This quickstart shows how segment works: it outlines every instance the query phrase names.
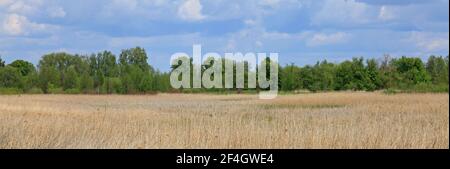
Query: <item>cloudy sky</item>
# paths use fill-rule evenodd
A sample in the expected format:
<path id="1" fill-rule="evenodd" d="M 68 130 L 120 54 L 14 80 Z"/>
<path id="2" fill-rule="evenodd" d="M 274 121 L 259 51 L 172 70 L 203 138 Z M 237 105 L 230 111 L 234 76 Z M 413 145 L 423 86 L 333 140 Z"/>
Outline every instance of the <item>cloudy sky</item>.
<path id="1" fill-rule="evenodd" d="M 155 68 L 168 71 L 170 55 L 177 52 L 192 53 L 192 44 L 203 44 L 203 53 L 210 52 L 279 52 L 281 64 L 294 63 L 300 65 L 310 64 L 323 59 L 339 61 L 357 56 L 379 58 L 384 54 L 395 56 L 403 55 L 425 57 L 430 54 L 449 55 L 449 0 L 0 0 L 0 55 L 8 62 L 18 59 L 24 59 L 36 63 L 43 54 L 56 51 L 86 54 L 103 50 L 109 50 L 119 55 L 121 49 L 137 46 L 145 47 L 149 55 L 149 61 Z"/>

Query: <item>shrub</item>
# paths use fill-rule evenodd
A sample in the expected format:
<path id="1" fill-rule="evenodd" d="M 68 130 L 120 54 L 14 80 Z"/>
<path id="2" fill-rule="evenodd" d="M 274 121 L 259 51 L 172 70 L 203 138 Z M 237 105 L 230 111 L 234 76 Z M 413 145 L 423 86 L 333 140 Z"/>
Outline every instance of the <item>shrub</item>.
<path id="1" fill-rule="evenodd" d="M 79 94 L 82 92 L 78 89 L 74 88 L 70 89 L 68 89 L 63 93 L 68 94 Z"/>
<path id="2" fill-rule="evenodd" d="M 0 88 L 0 94 L 5 95 L 10 95 L 21 94 L 24 92 L 20 89 L 16 88 Z"/>

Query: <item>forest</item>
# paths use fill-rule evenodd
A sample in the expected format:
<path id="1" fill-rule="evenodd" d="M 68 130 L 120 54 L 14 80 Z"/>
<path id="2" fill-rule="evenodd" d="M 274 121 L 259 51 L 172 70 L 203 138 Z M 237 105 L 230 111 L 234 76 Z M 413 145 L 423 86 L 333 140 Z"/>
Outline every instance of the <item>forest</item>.
<path id="1" fill-rule="evenodd" d="M 52 53 L 44 55 L 36 66 L 26 60 L 16 60 L 8 64 L 0 58 L 0 94 L 19 94 L 23 93 L 38 94 L 42 93 L 47 94 L 147 94 L 171 92 L 222 92 L 226 93 L 257 92 L 260 88 L 252 89 L 202 89 L 173 89 L 170 84 L 170 72 L 162 72 L 153 68 L 148 62 L 148 56 L 144 48 L 138 47 L 122 50 L 118 57 L 109 51 L 105 51 L 89 55 L 85 55 L 62 53 Z M 420 57 L 404 57 L 394 58 L 386 55 L 378 59 L 366 59 L 359 57 L 338 63 L 334 63 L 323 60 L 313 65 L 299 66 L 293 64 L 279 65 L 279 90 L 288 93 L 302 91 L 311 92 L 334 91 L 374 91 L 383 90 L 389 92 L 448 92 L 449 80 L 448 70 L 449 56 L 429 56 L 425 63 Z M 202 65 L 202 70 L 207 69 L 209 65 Z M 177 68 L 176 64 L 172 69 Z M 246 68 L 246 75 L 249 73 Z"/>

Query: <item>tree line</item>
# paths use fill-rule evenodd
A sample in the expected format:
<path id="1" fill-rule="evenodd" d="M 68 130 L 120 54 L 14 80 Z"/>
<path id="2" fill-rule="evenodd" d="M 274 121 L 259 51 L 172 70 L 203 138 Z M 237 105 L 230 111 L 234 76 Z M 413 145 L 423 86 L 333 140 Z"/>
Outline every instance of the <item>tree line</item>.
<path id="1" fill-rule="evenodd" d="M 16 60 L 7 65 L 0 57 L 0 93 L 39 93 L 98 94 L 139 94 L 163 92 L 198 92 L 219 91 L 228 92 L 233 91 L 242 92 L 242 90 L 235 87 L 231 89 L 173 89 L 170 84 L 170 72 L 161 72 L 153 68 L 148 62 L 148 57 L 145 49 L 138 47 L 122 50 L 118 57 L 109 51 L 105 51 L 89 55 L 85 55 L 62 53 L 51 53 L 43 56 L 37 66 L 27 61 L 21 60 Z M 448 66 L 449 58 L 441 56 L 430 56 L 425 63 L 420 58 L 412 57 L 391 58 L 387 55 L 380 60 L 373 59 L 355 58 L 338 63 L 332 63 L 325 60 L 312 65 L 300 66 L 292 64 L 283 66 L 279 65 L 279 89 L 286 92 L 305 90 L 314 92 L 323 91 L 342 91 L 347 90 L 360 91 L 391 90 L 435 92 L 448 92 Z M 248 64 L 245 62 L 245 83 L 247 83 L 248 72 Z M 203 65 L 202 70 L 208 69 L 208 65 Z M 258 91 L 260 87 L 256 89 L 246 89 L 244 90 Z M 178 66 L 174 65 L 172 70 Z"/>
<path id="2" fill-rule="evenodd" d="M 299 67 L 292 64 L 282 68 L 282 82 L 281 89 L 285 91 L 304 89 L 312 91 L 330 91 L 337 90 L 372 91 L 384 89 L 409 91 L 428 92 L 448 92 L 449 79 L 448 68 L 449 58 L 440 56 L 430 56 L 425 64 L 420 58 L 410 57 L 392 58 L 386 54 L 381 60 L 371 59 L 365 60 L 362 58 L 355 58 L 337 64 L 324 61 L 318 62 L 314 65 L 308 65 L 303 67 Z"/>
<path id="3" fill-rule="evenodd" d="M 148 56 L 143 48 L 137 47 L 122 51 L 118 58 L 109 51 L 105 51 L 89 55 L 83 55 L 63 53 L 52 53 L 43 56 L 36 67 L 29 62 L 22 60 L 17 60 L 8 65 L 4 65 L 4 61 L 0 61 L 0 88 L 6 88 L 10 90 L 26 93 L 70 93 L 75 94 L 79 93 L 92 94 L 127 94 L 146 93 L 165 92 L 170 90 L 169 74 L 156 70 L 147 63 Z"/>

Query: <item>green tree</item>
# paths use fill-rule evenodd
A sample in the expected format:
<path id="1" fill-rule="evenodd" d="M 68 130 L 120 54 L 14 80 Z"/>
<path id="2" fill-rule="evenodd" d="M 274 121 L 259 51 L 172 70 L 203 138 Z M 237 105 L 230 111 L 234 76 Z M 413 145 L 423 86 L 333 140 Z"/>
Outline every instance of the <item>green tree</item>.
<path id="1" fill-rule="evenodd" d="M 15 68 L 19 71 L 19 72 L 21 76 L 20 79 L 21 79 L 21 83 L 18 87 L 24 91 L 25 92 L 29 91 L 31 89 L 35 86 L 37 85 L 37 83 L 38 79 L 36 70 L 33 64 L 29 62 L 22 60 L 17 60 L 8 65 Z"/>
<path id="2" fill-rule="evenodd" d="M 380 68 L 380 77 L 382 85 L 382 88 L 391 88 L 396 87 L 396 85 L 398 81 L 398 75 L 396 72 L 395 67 L 393 63 L 393 60 L 391 56 L 386 54 L 382 59 L 381 61 Z"/>
<path id="3" fill-rule="evenodd" d="M 445 58 L 444 58 L 441 56 L 438 57 L 434 56 L 430 56 L 426 65 L 426 69 L 430 77 L 433 84 L 448 84 L 448 65 L 446 62 Z"/>
<path id="4" fill-rule="evenodd" d="M 128 93 L 145 92 L 145 90 L 149 90 L 152 88 L 151 85 L 153 69 L 147 62 L 148 58 L 145 50 L 139 47 L 128 49 L 122 51 L 119 57 L 120 77 L 123 87 L 123 92 Z M 143 84 L 150 81 L 150 84 Z M 142 82 L 145 80 L 147 82 Z"/>
<path id="5" fill-rule="evenodd" d="M 319 62 L 315 65 L 313 71 L 313 75 L 315 83 L 314 85 L 316 89 L 324 91 L 334 90 L 335 86 L 335 73 L 336 69 L 334 64 L 330 63 L 329 64 L 326 60 L 319 63 Z"/>
<path id="6" fill-rule="evenodd" d="M 140 86 L 142 81 L 142 77 L 143 77 L 147 74 L 137 66 L 133 65 L 129 65 L 128 67 L 127 65 L 126 73 L 122 74 L 120 78 L 123 86 L 122 85 L 123 89 L 122 91 L 125 93 L 136 93 L 142 91 L 142 87 L 141 89 Z"/>
<path id="7" fill-rule="evenodd" d="M 449 71 L 449 57 L 448 55 L 445 59 L 445 63 L 446 67 L 445 71 L 448 75 Z M 447 75 L 446 79 L 446 83 L 449 84 L 449 78 Z"/>
<path id="8" fill-rule="evenodd" d="M 31 89 L 38 86 L 39 77 L 38 76 L 37 72 L 32 72 L 25 76 L 22 76 L 22 84 L 19 88 L 26 92 L 30 91 L 30 89 Z"/>
<path id="9" fill-rule="evenodd" d="M 38 85 L 44 93 L 49 93 L 49 88 L 59 81 L 59 76 L 58 72 L 56 68 L 51 66 L 40 66 L 39 69 L 39 76 Z"/>
<path id="10" fill-rule="evenodd" d="M 29 62 L 22 60 L 17 60 L 8 65 L 15 68 L 21 73 L 22 76 L 26 76 L 30 74 L 36 72 L 36 70 L 33 64 Z"/>
<path id="11" fill-rule="evenodd" d="M 0 87 L 11 88 L 18 88 L 20 87 L 22 82 L 21 79 L 21 75 L 19 71 L 15 68 L 10 66 L 7 66 L 0 68 Z"/>
<path id="12" fill-rule="evenodd" d="M 78 75 L 74 66 L 70 66 L 66 71 L 64 74 L 66 75 L 63 86 L 63 90 L 73 89 L 77 87 L 77 81 Z"/>
<path id="13" fill-rule="evenodd" d="M 140 81 L 139 87 L 139 91 L 146 93 L 148 92 L 152 92 L 154 91 L 153 88 L 153 76 L 150 74 L 148 74 L 144 73 L 143 76 Z"/>
<path id="14" fill-rule="evenodd" d="M 383 82 L 381 78 L 381 74 L 377 61 L 374 59 L 370 59 L 368 60 L 367 61 L 367 71 L 368 77 L 370 81 L 367 84 L 367 90 L 371 90 L 369 91 L 381 89 L 383 86 Z"/>
<path id="15" fill-rule="evenodd" d="M 291 65 L 285 66 L 283 69 L 282 67 L 280 73 L 282 74 L 281 77 L 281 85 L 282 83 L 281 89 L 285 91 L 290 91 L 299 89 L 301 86 L 299 82 L 300 80 L 300 68 L 296 66 L 292 63 Z"/>
<path id="16" fill-rule="evenodd" d="M 38 65 L 39 69 L 44 69 L 42 68 L 51 69 L 55 69 L 56 71 L 57 72 L 52 71 L 52 75 L 58 77 L 58 81 L 57 82 L 53 82 L 53 85 L 55 85 L 55 87 L 61 87 L 65 84 L 66 76 L 67 69 L 72 66 L 74 66 L 77 72 L 80 72 L 85 68 L 82 63 L 83 63 L 82 57 L 65 53 L 52 53 L 43 56 Z"/>
<path id="17" fill-rule="evenodd" d="M 138 67 L 143 71 L 150 71 L 151 67 L 148 63 L 148 61 L 147 63 L 148 57 L 145 50 L 143 48 L 137 47 L 135 48 L 127 49 L 122 51 L 119 58 L 119 62 L 122 67 L 130 65 L 133 65 Z"/>
<path id="18" fill-rule="evenodd" d="M 5 61 L 3 60 L 2 59 L 0 55 L 0 68 L 5 67 Z"/>
<path id="19" fill-rule="evenodd" d="M 118 72 L 116 60 L 116 56 L 114 55 L 109 51 L 104 51 L 101 53 L 97 54 L 97 60 L 99 71 L 106 77 L 116 77 L 118 74 Z"/>
<path id="20" fill-rule="evenodd" d="M 121 93 L 122 91 L 122 83 L 120 78 L 111 78 L 112 87 L 112 91 L 115 93 Z"/>
<path id="21" fill-rule="evenodd" d="M 111 93 L 112 89 L 111 78 L 118 77 L 119 70 L 116 61 L 116 56 L 114 55 L 109 51 L 104 51 L 97 54 L 93 54 L 85 61 L 87 62 L 89 66 L 90 76 L 92 76 L 93 77 L 94 87 L 96 89 L 97 93 Z"/>
<path id="22" fill-rule="evenodd" d="M 278 77 L 278 82 L 277 80 L 278 85 L 276 87 L 279 89 L 281 89 L 282 84 L 281 80 L 283 79 L 279 77 L 280 73 L 278 71 L 278 74 L 274 74 L 271 70 L 271 67 L 278 67 L 278 69 L 281 68 L 281 67 L 278 62 L 271 60 L 271 58 L 270 57 L 266 57 L 263 61 L 260 61 L 260 65 L 257 66 L 257 70 L 258 74 L 256 77 L 257 82 L 258 82 L 260 77 L 259 73 L 262 72 L 258 70 L 261 68 L 264 68 L 262 65 L 265 61 L 265 75 L 266 80 L 271 81 L 272 80 L 271 77 L 279 76 Z M 261 90 L 259 89 L 265 90 L 269 90 L 271 86 L 269 86 L 266 88 L 259 86 L 259 83 L 255 83 L 257 84 L 257 90 Z M 245 67 L 248 67 L 248 63 L 247 66 Z M 260 76 L 263 77 L 264 75 Z M 247 79 L 247 77 L 244 78 Z M 248 73 L 250 73 L 249 71 Z M 271 83 L 270 85 L 272 85 Z M 274 85 L 273 87 L 275 87 Z"/>
<path id="23" fill-rule="evenodd" d="M 170 82 L 170 73 L 161 73 L 160 71 L 156 71 L 153 75 L 153 88 L 157 91 L 163 92 L 167 92 L 170 91 L 171 87 Z"/>
<path id="24" fill-rule="evenodd" d="M 314 74 L 313 75 L 314 68 L 309 65 L 306 66 L 300 69 L 300 82 L 301 88 L 309 90 L 314 92 L 319 90 L 318 84 L 317 86 L 315 83 Z"/>
<path id="25" fill-rule="evenodd" d="M 364 60 L 361 56 L 361 58 L 353 58 L 352 61 L 345 61 L 340 64 L 337 69 L 336 76 L 336 89 L 341 90 L 371 90 L 375 87 L 374 86 L 371 81 L 370 76 L 364 64 Z"/>
<path id="26" fill-rule="evenodd" d="M 404 56 L 399 59 L 394 60 L 393 63 L 396 69 L 396 71 L 399 75 L 399 82 L 400 82 L 399 86 L 400 88 L 409 87 L 422 83 L 426 83 L 430 81 L 430 78 L 427 73 L 424 65 L 421 59 L 419 58 L 409 58 Z"/>
<path id="27" fill-rule="evenodd" d="M 339 65 L 336 71 L 336 87 L 338 90 L 342 90 L 355 89 L 356 87 L 356 86 L 353 81 L 354 77 L 352 70 L 352 62 L 348 61 L 345 61 L 340 64 Z"/>
<path id="28" fill-rule="evenodd" d="M 79 90 L 84 93 L 90 93 L 94 88 L 94 84 L 93 80 L 89 74 L 89 73 L 90 72 L 86 71 L 82 73 L 80 77 L 78 87 L 79 85 Z"/>

